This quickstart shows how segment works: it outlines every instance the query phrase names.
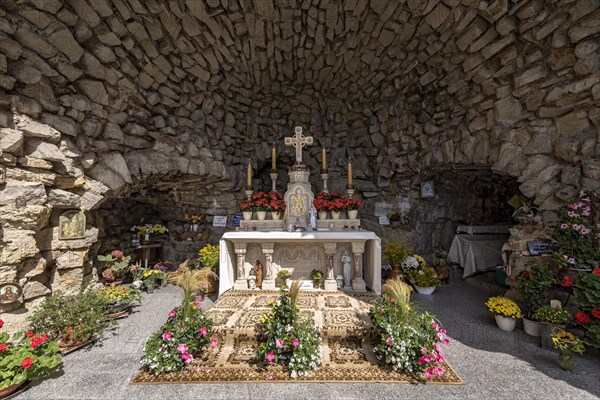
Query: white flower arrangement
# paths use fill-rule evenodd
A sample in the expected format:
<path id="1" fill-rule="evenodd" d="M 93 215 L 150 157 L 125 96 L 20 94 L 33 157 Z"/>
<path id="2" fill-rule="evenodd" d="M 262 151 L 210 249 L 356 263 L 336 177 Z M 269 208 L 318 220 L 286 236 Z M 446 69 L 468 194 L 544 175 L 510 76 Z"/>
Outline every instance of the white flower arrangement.
<path id="1" fill-rule="evenodd" d="M 419 261 L 413 256 L 409 256 L 401 263 L 402 270 L 406 271 L 408 270 L 415 269 L 419 268 Z"/>

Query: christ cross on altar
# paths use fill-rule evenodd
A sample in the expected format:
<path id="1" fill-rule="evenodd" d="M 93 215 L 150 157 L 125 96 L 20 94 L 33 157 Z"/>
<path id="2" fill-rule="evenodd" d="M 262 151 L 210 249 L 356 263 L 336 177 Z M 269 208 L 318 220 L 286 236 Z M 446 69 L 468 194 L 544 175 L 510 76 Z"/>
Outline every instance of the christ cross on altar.
<path id="1" fill-rule="evenodd" d="M 296 164 L 302 164 L 302 148 L 307 144 L 309 145 L 313 143 L 313 137 L 311 136 L 305 137 L 302 133 L 302 127 L 298 126 L 295 129 L 295 136 L 291 137 L 286 137 L 284 142 L 286 146 L 291 146 L 295 147 L 296 155 Z"/>

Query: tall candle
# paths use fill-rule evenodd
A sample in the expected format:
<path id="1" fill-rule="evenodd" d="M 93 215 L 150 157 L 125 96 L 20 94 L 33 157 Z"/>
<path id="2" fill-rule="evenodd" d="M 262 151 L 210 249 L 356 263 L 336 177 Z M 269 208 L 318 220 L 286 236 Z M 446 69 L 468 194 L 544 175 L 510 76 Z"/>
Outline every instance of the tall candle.
<path id="1" fill-rule="evenodd" d="M 348 167 L 348 185 L 351 186 L 352 186 L 352 165 L 350 161 L 349 160 Z"/>
<path id="2" fill-rule="evenodd" d="M 326 151 L 324 147 L 322 149 L 322 170 L 327 170 L 327 166 Z"/>
<path id="3" fill-rule="evenodd" d="M 247 186 L 250 187 L 252 186 L 252 167 L 249 161 L 247 168 Z"/>
<path id="4" fill-rule="evenodd" d="M 272 152 L 272 170 L 275 171 L 276 169 L 276 149 L 273 145 Z"/>

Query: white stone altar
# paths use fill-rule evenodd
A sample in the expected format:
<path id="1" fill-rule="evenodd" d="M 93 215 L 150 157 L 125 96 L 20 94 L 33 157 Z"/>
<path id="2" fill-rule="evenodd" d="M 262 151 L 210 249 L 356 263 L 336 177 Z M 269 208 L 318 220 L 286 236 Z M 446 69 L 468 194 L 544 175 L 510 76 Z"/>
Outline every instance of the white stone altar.
<path id="1" fill-rule="evenodd" d="M 308 279 L 311 271 L 316 268 L 324 273 L 324 290 L 337 290 L 337 283 L 333 277 L 344 274 L 341 256 L 346 252 L 351 257 L 351 286 L 346 285 L 346 289 L 362 291 L 370 289 L 380 295 L 381 290 L 381 250 L 380 239 L 372 232 L 360 230 L 360 219 L 317 220 L 317 232 L 310 229 L 309 212 L 313 204 L 314 196 L 309 179 L 311 171 L 302 161 L 302 148 L 313 143 L 313 138 L 303 136 L 301 127 L 295 127 L 295 136 L 285 138 L 285 145 L 296 147 L 296 162 L 289 170 L 289 182 L 284 197 L 287 208 L 283 220 L 249 220 L 241 221 L 240 226 L 241 231 L 225 233 L 220 241 L 220 263 L 219 294 L 232 288 L 240 290 L 248 288 L 248 279 L 251 269 L 259 260 L 264 267 L 262 289 L 267 290 L 276 290 L 275 278 L 280 269 L 287 269 L 291 274 L 293 279 Z M 326 181 L 327 175 L 325 161 L 320 175 L 324 180 L 323 190 L 327 191 Z M 251 177 L 249 171 L 247 194 L 249 201 L 252 195 Z M 350 180 L 347 189 L 347 197 L 352 197 L 354 190 Z M 288 225 L 292 225 L 299 231 L 287 232 Z M 272 180 L 276 182 L 277 174 L 275 170 L 271 173 Z M 346 257 L 346 277 L 348 274 L 348 262 Z M 274 182 L 272 190 L 276 190 Z"/>
<path id="2" fill-rule="evenodd" d="M 232 288 L 247 289 L 247 279 L 250 270 L 258 259 L 265 268 L 265 277 L 270 276 L 274 278 L 280 269 L 287 269 L 292 275 L 292 279 L 307 278 L 313 268 L 323 270 L 325 278 L 330 278 L 335 287 L 325 287 L 326 290 L 337 290 L 337 285 L 332 277 L 343 274 L 342 257 L 344 251 L 353 256 L 352 283 L 352 290 L 371 290 L 378 294 L 381 294 L 381 245 L 380 238 L 370 231 L 358 231 L 354 232 L 338 231 L 296 232 L 274 231 L 258 231 L 254 232 L 228 232 L 220 239 L 220 259 L 219 294 Z M 267 289 L 265 285 L 267 278 L 263 282 L 263 289 Z"/>

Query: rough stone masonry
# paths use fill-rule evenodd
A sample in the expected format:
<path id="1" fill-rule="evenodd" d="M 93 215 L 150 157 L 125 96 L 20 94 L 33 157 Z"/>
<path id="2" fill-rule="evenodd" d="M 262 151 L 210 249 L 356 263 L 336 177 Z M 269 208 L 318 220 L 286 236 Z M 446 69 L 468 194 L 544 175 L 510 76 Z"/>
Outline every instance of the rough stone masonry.
<path id="1" fill-rule="evenodd" d="M 400 186 L 408 202 L 418 203 L 418 182 L 431 168 L 458 165 L 489 167 L 494 173 L 518 178 L 520 191 L 543 210 L 555 210 L 561 199 L 579 190 L 600 190 L 600 41 L 600 2 L 596 0 L 490 0 L 486 1 L 280 0 L 0 0 L 0 222 L 2 230 L 0 282 L 17 281 L 25 286 L 25 312 L 54 289 L 75 291 L 95 280 L 92 265 L 105 224 L 91 213 L 109 199 L 158 184 L 178 186 L 194 200 L 210 192 L 232 213 L 242 184 L 242 165 L 251 159 L 254 169 L 268 174 L 270 146 L 300 124 L 331 150 L 330 175 L 341 176 L 348 156 L 353 160 L 359 197 L 397 201 Z M 89 216 L 85 239 L 62 241 L 57 236 L 57 217 L 66 209 L 81 209 Z M 308 163 L 318 171 L 318 146 L 313 147 Z"/>

